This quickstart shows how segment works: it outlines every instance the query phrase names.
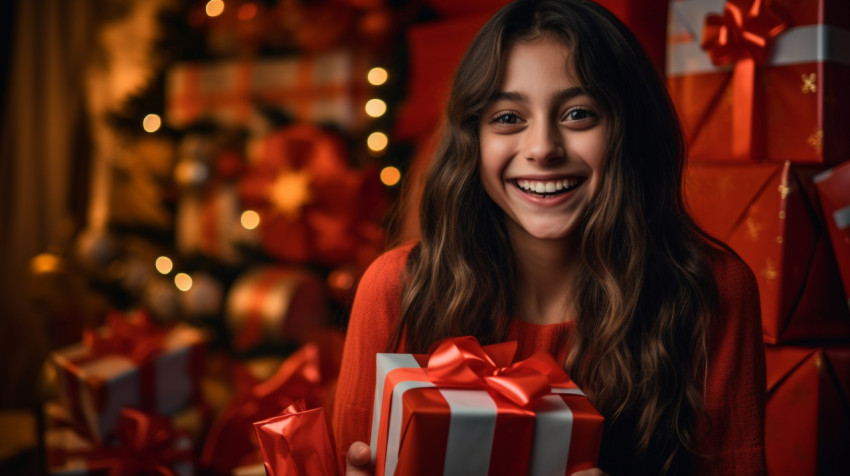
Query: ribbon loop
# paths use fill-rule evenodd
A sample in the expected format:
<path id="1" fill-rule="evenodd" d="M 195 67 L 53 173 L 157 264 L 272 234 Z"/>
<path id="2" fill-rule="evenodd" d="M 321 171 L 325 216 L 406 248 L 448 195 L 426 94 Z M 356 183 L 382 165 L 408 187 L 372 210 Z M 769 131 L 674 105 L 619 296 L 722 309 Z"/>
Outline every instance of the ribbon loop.
<path id="1" fill-rule="evenodd" d="M 426 371 L 432 382 L 438 386 L 452 388 L 468 388 L 483 389 L 502 396 L 520 406 L 526 406 L 535 399 L 550 392 L 553 386 L 575 386 L 566 374 L 548 353 L 538 352 L 527 359 L 508 366 L 497 366 L 496 362 L 510 362 L 516 350 L 516 343 L 512 342 L 510 346 L 501 345 L 482 347 L 474 337 L 448 338 L 438 342 L 431 354 Z"/>
<path id="2" fill-rule="evenodd" d="M 729 0 L 725 3 L 723 13 L 708 15 L 705 21 L 701 46 L 708 54 L 713 64 L 717 66 L 729 65 L 746 57 L 752 58 L 759 65 L 766 59 L 769 41 L 789 27 L 789 22 L 772 6 L 764 4 L 763 0 Z"/>

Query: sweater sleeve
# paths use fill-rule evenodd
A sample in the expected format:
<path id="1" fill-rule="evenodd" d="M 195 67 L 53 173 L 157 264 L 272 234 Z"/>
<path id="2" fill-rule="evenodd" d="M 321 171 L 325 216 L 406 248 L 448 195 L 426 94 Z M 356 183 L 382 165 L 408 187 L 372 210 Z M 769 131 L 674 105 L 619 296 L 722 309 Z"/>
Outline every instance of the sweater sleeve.
<path id="1" fill-rule="evenodd" d="M 363 275 L 358 286 L 350 315 L 338 381 L 332 407 L 332 423 L 340 459 L 344 461 L 344 457 L 350 444 L 356 441 L 368 442 L 376 374 L 376 354 L 385 351 L 399 315 L 402 274 L 407 256 L 413 245 L 407 245 L 387 252 L 374 261 Z"/>
<path id="2" fill-rule="evenodd" d="M 764 429 L 766 390 L 765 360 L 761 326 L 760 307 L 757 284 L 751 270 L 738 258 L 724 253 L 715 263 L 720 302 L 718 313 L 711 318 L 708 335 L 708 364 L 705 393 L 709 422 L 702 422 L 697 426 L 698 452 L 706 457 L 700 474 L 751 475 L 765 474 Z"/>

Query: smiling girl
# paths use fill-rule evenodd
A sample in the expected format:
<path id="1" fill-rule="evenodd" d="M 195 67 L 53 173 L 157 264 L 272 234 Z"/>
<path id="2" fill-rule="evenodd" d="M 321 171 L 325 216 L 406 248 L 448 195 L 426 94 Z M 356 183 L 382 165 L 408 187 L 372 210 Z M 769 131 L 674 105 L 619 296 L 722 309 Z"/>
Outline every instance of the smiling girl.
<path id="1" fill-rule="evenodd" d="M 763 416 L 765 383 L 757 289 L 752 272 L 728 249 L 702 232 L 687 214 L 681 194 L 684 147 L 678 122 L 663 82 L 631 33 L 613 15 L 591 2 L 579 0 L 521 0 L 505 7 L 480 30 L 458 69 L 449 100 L 443 141 L 427 178 L 421 204 L 421 240 L 390 250 L 377 260 L 363 276 L 353 305 L 333 413 L 334 429 L 350 474 L 369 474 L 368 436 L 375 378 L 376 352 L 424 352 L 440 338 L 473 335 L 485 344 L 511 340 L 518 341 L 517 360 L 543 349 L 551 352 L 607 419 L 598 468 L 583 474 L 760 474 L 764 472 Z"/>

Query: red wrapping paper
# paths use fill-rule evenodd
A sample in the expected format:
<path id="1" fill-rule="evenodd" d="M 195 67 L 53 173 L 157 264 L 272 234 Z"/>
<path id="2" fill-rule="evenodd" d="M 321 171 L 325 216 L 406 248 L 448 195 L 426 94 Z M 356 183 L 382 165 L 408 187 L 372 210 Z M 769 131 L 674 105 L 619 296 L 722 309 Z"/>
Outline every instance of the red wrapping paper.
<path id="1" fill-rule="evenodd" d="M 850 474 L 850 376 L 850 347 L 845 345 L 833 347 L 796 347 L 792 346 L 766 347 L 766 359 L 768 394 L 766 409 L 766 453 L 768 474 L 779 476 L 787 475 Z"/>
<path id="2" fill-rule="evenodd" d="M 230 401 L 217 416 L 209 431 L 199 458 L 199 464 L 203 470 L 213 474 L 228 474 L 238 467 L 263 462 L 262 456 L 253 426 L 255 422 L 276 416 L 295 401 L 302 400 L 310 408 L 320 407 L 324 404 L 336 380 L 340 356 L 337 347 L 341 347 L 342 337 L 325 335 L 306 345 L 291 355 L 269 379 L 256 383 Z"/>
<path id="3" fill-rule="evenodd" d="M 96 441 L 105 441 L 112 435 L 119 418 L 120 409 L 126 406 L 168 415 L 174 415 L 199 399 L 199 378 L 203 375 L 206 338 L 200 331 L 184 325 L 167 328 L 155 326 L 144 313 L 127 316 L 117 313 L 108 315 L 106 324 L 102 329 L 86 331 L 84 342 L 52 352 L 50 360 L 56 368 L 61 400 L 77 429 Z"/>
<path id="4" fill-rule="evenodd" d="M 669 88 L 677 107 L 689 144 L 690 158 L 701 161 L 740 161 L 761 160 L 809 163 L 837 163 L 850 155 L 850 141 L 843 130 L 850 121 L 850 109 L 841 106 L 844 87 L 850 80 L 850 57 L 843 53 L 850 47 L 850 3 L 829 0 L 794 1 L 786 0 L 731 0 L 685 0 L 670 2 L 667 73 Z M 742 26 L 736 28 L 729 11 L 744 11 Z M 761 6 L 756 15 L 751 13 L 754 2 Z M 747 37 L 758 37 L 758 41 L 747 43 Z"/>
<path id="5" fill-rule="evenodd" d="M 820 201 L 824 221 L 829 232 L 832 248 L 835 254 L 843 283 L 846 297 L 850 306 L 850 162 L 845 162 L 818 175 L 814 178 Z"/>
<path id="6" fill-rule="evenodd" d="M 234 125 L 247 123 L 258 104 L 284 111 L 299 121 L 334 124 L 348 130 L 357 129 L 369 119 L 362 107 L 369 89 L 366 82 L 367 59 L 347 51 L 337 51 L 332 53 L 252 61 L 230 61 L 181 63 L 171 68 L 166 76 L 165 120 L 173 127 L 181 128 L 201 119 L 214 119 L 218 122 Z"/>
<path id="7" fill-rule="evenodd" d="M 521 362 L 510 364 L 515 348 L 514 341 L 483 348 L 472 337 L 445 340 L 437 345 L 431 355 L 395 354 L 379 354 L 371 443 L 375 475 L 392 474 L 408 475 L 453 472 L 460 474 L 566 474 L 595 466 L 601 437 L 603 418 L 548 354 L 541 352 Z"/>
<path id="8" fill-rule="evenodd" d="M 764 341 L 771 344 L 820 339 L 840 339 L 850 337 L 850 313 L 845 302 L 835 259 L 822 226 L 811 176 L 824 169 L 819 166 L 799 166 L 787 164 L 732 164 L 693 163 L 688 167 L 685 185 L 686 200 L 697 223 L 709 233 L 727 244 L 741 256 L 754 272 L 759 287 Z"/>
<path id="9" fill-rule="evenodd" d="M 339 474 L 336 446 L 331 426 L 322 408 L 307 409 L 303 401 L 298 401 L 287 408 L 280 415 L 253 423 L 262 453 L 267 476 L 308 476 L 318 474 L 329 476 L 335 476 Z"/>

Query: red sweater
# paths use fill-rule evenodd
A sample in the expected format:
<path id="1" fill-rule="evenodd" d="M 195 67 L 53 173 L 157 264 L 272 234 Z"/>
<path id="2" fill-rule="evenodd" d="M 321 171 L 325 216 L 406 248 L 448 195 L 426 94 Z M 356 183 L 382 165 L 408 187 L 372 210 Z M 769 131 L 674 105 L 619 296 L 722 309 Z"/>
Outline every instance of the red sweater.
<path id="1" fill-rule="evenodd" d="M 706 383 L 705 400 L 711 423 L 710 429 L 697 428 L 697 435 L 708 434 L 698 444 L 699 453 L 710 455 L 710 467 L 700 468 L 700 474 L 746 475 L 764 474 L 764 415 L 766 383 L 757 285 L 752 272 L 742 261 L 724 253 L 714 266 L 720 295 L 720 313 L 712 317 L 709 328 L 709 363 Z M 412 243 L 385 253 L 372 264 L 361 279 L 353 305 L 343 353 L 342 366 L 332 410 L 333 428 L 342 458 L 352 441 L 369 441 L 376 372 L 375 354 L 385 352 L 400 310 L 401 277 Z M 547 349 L 560 361 L 564 361 L 568 351 L 569 336 L 575 327 L 573 322 L 545 325 L 538 325 L 518 319 L 513 319 L 507 340 L 516 340 L 518 344 L 516 359 L 525 359 L 539 349 Z"/>

